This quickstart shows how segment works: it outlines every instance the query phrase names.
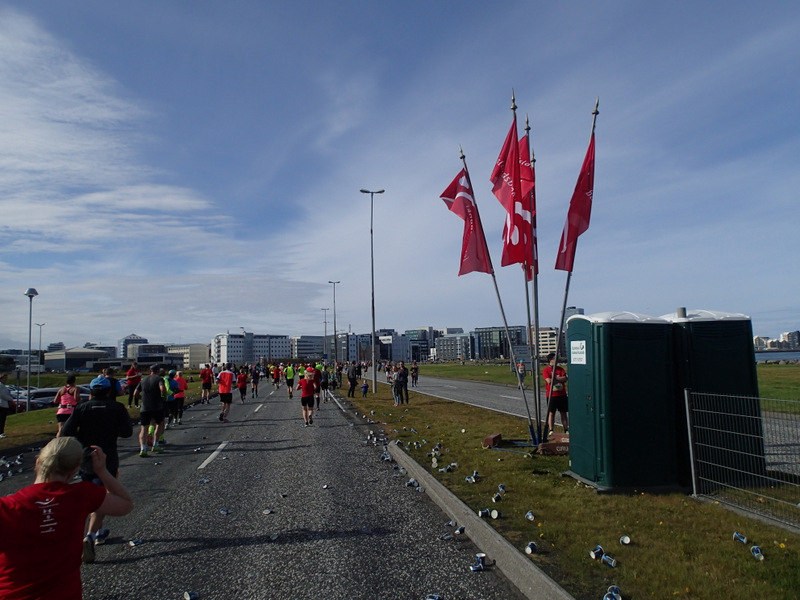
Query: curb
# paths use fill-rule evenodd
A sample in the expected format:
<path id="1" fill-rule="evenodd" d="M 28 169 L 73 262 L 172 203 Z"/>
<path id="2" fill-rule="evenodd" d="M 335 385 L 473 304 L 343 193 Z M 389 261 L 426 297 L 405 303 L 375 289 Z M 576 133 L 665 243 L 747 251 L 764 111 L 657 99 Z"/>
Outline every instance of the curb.
<path id="1" fill-rule="evenodd" d="M 389 444 L 387 448 L 393 459 L 424 487 L 425 493 L 448 515 L 459 524 L 466 527 L 468 537 L 484 552 L 495 561 L 495 565 L 512 584 L 529 600 L 575 600 L 572 596 L 524 555 L 442 484 L 424 468 L 395 444 Z"/>

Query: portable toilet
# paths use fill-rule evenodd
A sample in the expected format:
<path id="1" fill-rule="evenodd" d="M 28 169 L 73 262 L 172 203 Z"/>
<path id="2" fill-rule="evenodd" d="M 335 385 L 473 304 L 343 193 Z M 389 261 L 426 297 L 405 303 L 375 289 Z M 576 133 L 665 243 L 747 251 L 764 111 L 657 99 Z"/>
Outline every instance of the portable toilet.
<path id="1" fill-rule="evenodd" d="M 574 315 L 567 321 L 568 387 L 570 431 L 570 474 L 600 489 L 658 487 L 674 487 L 678 486 L 675 432 L 675 393 L 672 339 L 673 325 L 667 320 L 629 312 L 608 312 L 589 315 Z"/>
<path id="2" fill-rule="evenodd" d="M 762 476 L 766 474 L 763 433 L 751 320 L 743 314 L 716 311 L 680 309 L 674 313 L 660 317 L 673 323 L 676 376 L 676 410 L 678 415 L 679 469 L 682 483 L 689 483 L 691 478 L 688 450 L 688 432 L 686 420 L 684 388 L 697 392 L 693 426 L 697 463 L 704 470 L 698 474 L 701 481 L 713 481 L 719 484 L 736 484 L 753 475 Z"/>

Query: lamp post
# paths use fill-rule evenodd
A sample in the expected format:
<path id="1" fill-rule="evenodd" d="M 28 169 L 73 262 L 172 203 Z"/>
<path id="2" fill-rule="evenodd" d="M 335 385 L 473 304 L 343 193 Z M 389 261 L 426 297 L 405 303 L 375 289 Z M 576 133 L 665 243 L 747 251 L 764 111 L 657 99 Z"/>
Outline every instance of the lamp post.
<path id="1" fill-rule="evenodd" d="M 27 383 L 26 412 L 30 410 L 30 379 L 32 343 L 32 302 L 34 297 L 38 295 L 36 288 L 28 288 L 24 293 L 29 299 L 29 333 L 28 356 Z"/>
<path id="2" fill-rule="evenodd" d="M 374 273 L 374 245 L 373 226 L 374 204 L 374 194 L 382 194 L 386 191 L 382 189 L 374 191 L 363 189 L 359 192 L 370 195 L 370 245 L 371 267 L 371 308 L 372 320 L 371 343 L 372 381 L 373 394 L 376 392 L 377 384 L 377 376 L 375 350 L 375 333 L 376 329 L 375 318 L 375 296 Z"/>
<path id="3" fill-rule="evenodd" d="M 39 327 L 39 348 L 38 350 L 39 366 L 37 370 L 37 387 L 40 387 L 41 363 L 42 358 L 41 354 L 42 340 L 42 327 L 48 323 L 44 323 L 35 323 L 35 325 Z"/>
<path id="4" fill-rule="evenodd" d="M 323 361 L 327 363 L 327 352 L 328 348 L 327 343 L 327 312 L 331 308 L 321 308 L 320 310 L 324 311 L 324 330 L 323 353 Z"/>
<path id="5" fill-rule="evenodd" d="M 338 281 L 328 281 L 328 283 L 333 284 L 333 310 L 334 322 L 334 350 L 335 364 L 338 364 L 338 341 L 337 336 L 336 313 L 336 285 L 342 282 Z"/>

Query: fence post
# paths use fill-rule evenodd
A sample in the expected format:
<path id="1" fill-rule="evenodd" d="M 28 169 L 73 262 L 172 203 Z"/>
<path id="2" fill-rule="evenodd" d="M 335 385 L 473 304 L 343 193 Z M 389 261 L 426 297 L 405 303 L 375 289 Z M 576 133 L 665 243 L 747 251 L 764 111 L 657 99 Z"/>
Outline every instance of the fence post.
<path id="1" fill-rule="evenodd" d="M 691 476 L 692 484 L 692 496 L 697 498 L 697 479 L 695 466 L 693 434 L 691 412 L 690 401 L 691 391 L 689 387 L 684 389 L 685 406 L 687 425 L 688 440 Z"/>

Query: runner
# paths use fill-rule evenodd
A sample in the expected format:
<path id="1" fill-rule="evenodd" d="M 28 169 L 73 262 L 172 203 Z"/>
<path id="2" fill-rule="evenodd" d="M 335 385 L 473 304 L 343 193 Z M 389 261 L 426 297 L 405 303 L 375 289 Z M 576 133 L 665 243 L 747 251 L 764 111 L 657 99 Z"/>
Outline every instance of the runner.
<path id="1" fill-rule="evenodd" d="M 199 375 L 201 382 L 201 404 L 205 404 L 210 403 L 211 392 L 214 376 L 209 364 L 207 362 L 205 368 L 201 370 Z"/>
<path id="2" fill-rule="evenodd" d="M 228 417 L 232 402 L 232 388 L 235 380 L 235 376 L 231 369 L 231 365 L 227 364 L 217 377 L 218 382 L 221 407 L 221 411 L 219 416 L 219 420 L 224 423 L 229 423 Z"/>
<path id="3" fill-rule="evenodd" d="M 286 380 L 288 391 L 288 397 L 293 399 L 294 374 L 294 369 L 290 363 L 283 369 L 283 373 Z"/>
<path id="4" fill-rule="evenodd" d="M 240 393 L 241 403 L 244 404 L 247 391 L 247 385 L 248 381 L 247 368 L 243 366 L 236 377 L 236 385 L 239 392 Z"/>
<path id="5" fill-rule="evenodd" d="M 174 380 L 179 384 L 179 390 L 175 395 L 178 406 L 177 407 L 177 423 L 182 425 L 182 416 L 186 397 L 185 394 L 189 384 L 183 376 L 182 371 L 178 371 Z"/>
<path id="6" fill-rule="evenodd" d="M 141 406 L 140 419 L 141 430 L 139 434 L 140 452 L 139 457 L 148 457 L 148 450 L 154 452 L 161 452 L 163 448 L 154 442 L 163 432 L 164 426 L 165 398 L 166 390 L 163 380 L 160 375 L 162 369 L 157 365 L 151 365 L 150 370 L 151 374 L 140 382 L 135 392 L 135 398 L 140 399 Z"/>
<path id="7" fill-rule="evenodd" d="M 314 395 L 317 388 L 314 382 L 314 373 L 307 370 L 303 378 L 299 380 L 297 387 L 301 392 L 301 398 L 302 416 L 304 423 L 304 427 L 312 426 L 313 422 Z"/>
<path id="8" fill-rule="evenodd" d="M 258 395 L 258 385 L 260 377 L 260 371 L 258 366 L 253 366 L 251 373 L 251 397 L 255 399 Z"/>

